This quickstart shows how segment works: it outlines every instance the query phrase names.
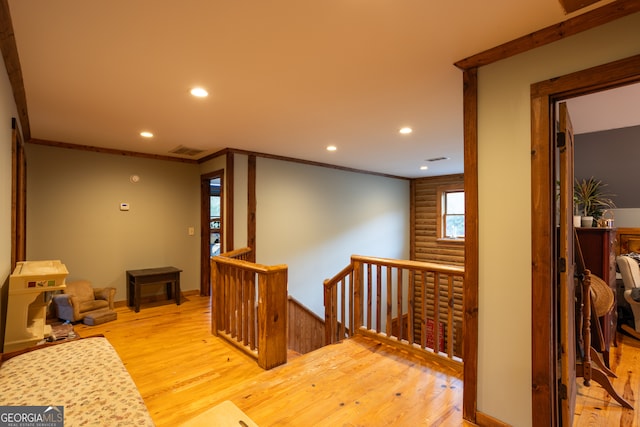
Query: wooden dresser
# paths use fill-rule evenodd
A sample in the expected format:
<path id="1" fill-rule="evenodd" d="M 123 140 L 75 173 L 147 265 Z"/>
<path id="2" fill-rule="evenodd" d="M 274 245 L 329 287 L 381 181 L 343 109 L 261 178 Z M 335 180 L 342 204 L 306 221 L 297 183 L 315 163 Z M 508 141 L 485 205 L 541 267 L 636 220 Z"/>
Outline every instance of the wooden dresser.
<path id="1" fill-rule="evenodd" d="M 584 259 L 586 268 L 593 274 L 603 279 L 610 286 L 615 298 L 616 292 L 616 228 L 594 228 L 576 228 L 577 233 Z M 601 325 L 605 344 L 605 348 L 601 349 L 605 363 L 609 368 L 609 352 L 610 346 L 614 343 L 617 324 L 617 315 L 616 304 L 614 303 L 612 310 L 606 315 L 600 318 Z"/>

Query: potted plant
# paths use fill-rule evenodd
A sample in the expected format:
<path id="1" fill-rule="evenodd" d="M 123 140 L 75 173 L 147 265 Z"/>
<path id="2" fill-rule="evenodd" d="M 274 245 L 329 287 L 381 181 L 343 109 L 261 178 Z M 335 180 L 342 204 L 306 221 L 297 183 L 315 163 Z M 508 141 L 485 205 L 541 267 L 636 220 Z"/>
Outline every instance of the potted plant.
<path id="1" fill-rule="evenodd" d="M 574 204 L 575 208 L 582 216 L 582 227 L 591 227 L 594 220 L 598 220 L 602 215 L 604 210 L 610 208 L 614 208 L 615 204 L 611 198 L 614 195 L 607 193 L 602 189 L 608 185 L 592 177 L 588 179 L 575 180 L 574 187 Z"/>

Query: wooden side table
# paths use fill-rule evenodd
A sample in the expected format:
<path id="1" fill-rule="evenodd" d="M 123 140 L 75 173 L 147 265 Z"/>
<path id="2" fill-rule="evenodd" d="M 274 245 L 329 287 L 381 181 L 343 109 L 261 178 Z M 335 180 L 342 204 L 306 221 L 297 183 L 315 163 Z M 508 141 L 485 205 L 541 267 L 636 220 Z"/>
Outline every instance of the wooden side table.
<path id="1" fill-rule="evenodd" d="M 142 285 L 161 283 L 166 283 L 167 299 L 175 298 L 176 305 L 180 305 L 181 301 L 180 280 L 180 274 L 182 270 L 174 267 L 161 267 L 157 268 L 151 268 L 135 270 L 126 270 L 127 290 L 127 300 L 128 306 L 135 306 L 135 312 L 139 312 L 140 308 L 140 289 Z"/>

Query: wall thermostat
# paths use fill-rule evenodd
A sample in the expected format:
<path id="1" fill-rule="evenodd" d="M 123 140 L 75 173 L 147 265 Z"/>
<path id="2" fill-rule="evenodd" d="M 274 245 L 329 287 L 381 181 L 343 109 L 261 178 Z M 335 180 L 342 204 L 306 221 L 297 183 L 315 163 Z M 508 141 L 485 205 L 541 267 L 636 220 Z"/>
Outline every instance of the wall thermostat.
<path id="1" fill-rule="evenodd" d="M 130 207 L 129 203 L 120 203 L 120 211 L 129 211 Z"/>

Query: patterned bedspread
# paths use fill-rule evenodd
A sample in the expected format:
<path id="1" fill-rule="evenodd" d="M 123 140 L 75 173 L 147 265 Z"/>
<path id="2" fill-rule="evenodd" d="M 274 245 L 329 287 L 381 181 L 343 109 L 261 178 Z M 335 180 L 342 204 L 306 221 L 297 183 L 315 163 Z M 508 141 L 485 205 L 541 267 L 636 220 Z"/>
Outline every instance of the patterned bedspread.
<path id="1" fill-rule="evenodd" d="M 136 386 L 118 355 L 105 337 L 91 337 L 46 347 L 19 355 L 4 361 L 0 367 L 0 405 L 17 406 L 64 406 L 64 426 L 153 426 L 154 424 Z"/>

